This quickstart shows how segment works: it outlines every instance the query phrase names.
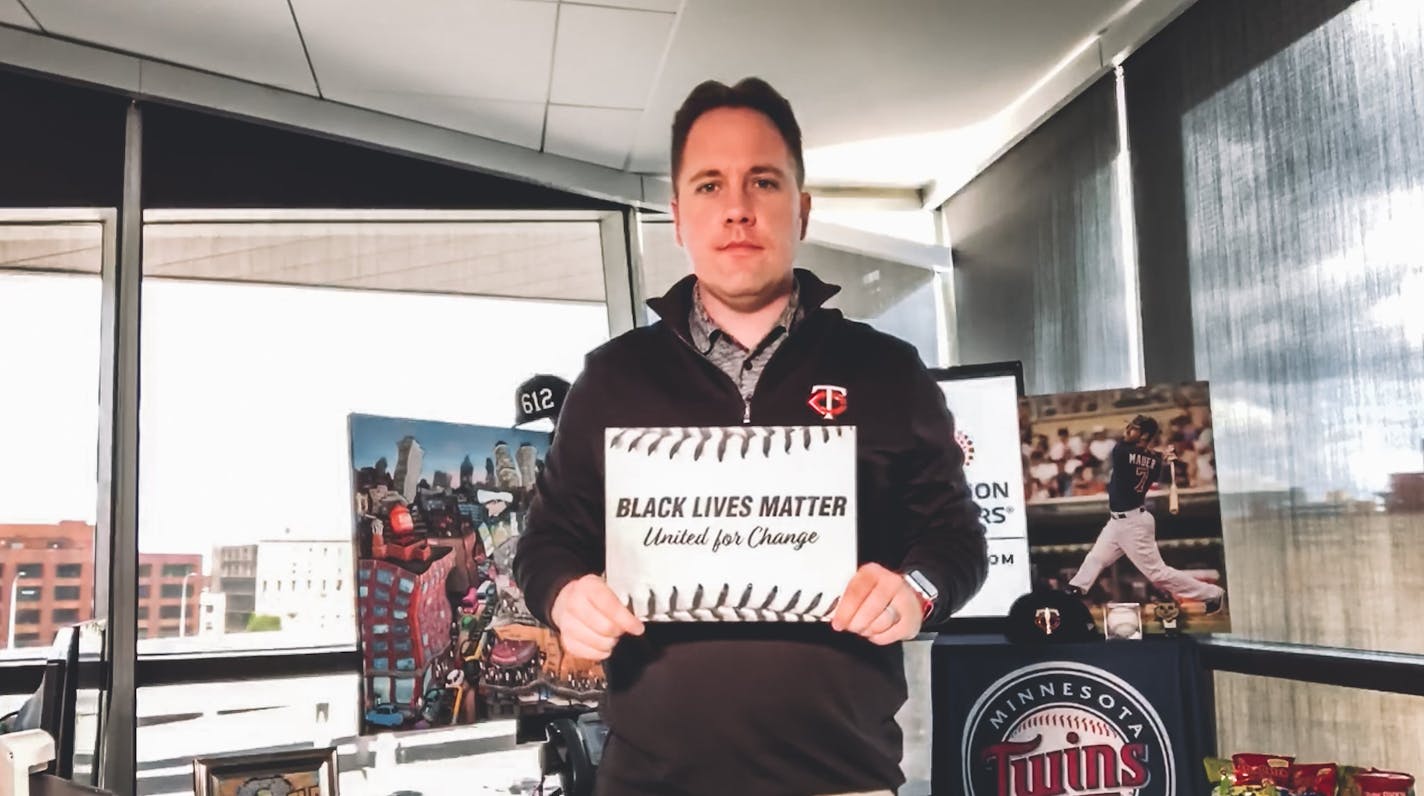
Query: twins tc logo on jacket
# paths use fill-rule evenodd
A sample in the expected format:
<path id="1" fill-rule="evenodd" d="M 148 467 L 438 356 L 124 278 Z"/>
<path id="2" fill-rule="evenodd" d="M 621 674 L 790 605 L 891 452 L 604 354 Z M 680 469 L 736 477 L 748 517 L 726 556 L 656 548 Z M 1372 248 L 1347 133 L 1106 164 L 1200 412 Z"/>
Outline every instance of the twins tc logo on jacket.
<path id="1" fill-rule="evenodd" d="M 812 389 L 808 404 L 816 413 L 826 420 L 834 419 L 847 410 L 847 391 L 844 387 L 833 385 L 816 385 Z"/>
<path id="2" fill-rule="evenodd" d="M 970 711 L 963 735 L 963 793 L 967 796 L 1097 796 L 1124 794 L 1139 796 L 1176 796 L 1175 758 L 1162 721 L 1153 706 L 1135 688 L 1111 673 L 1085 664 L 1059 661 L 1035 664 L 1014 671 L 986 689 Z"/>

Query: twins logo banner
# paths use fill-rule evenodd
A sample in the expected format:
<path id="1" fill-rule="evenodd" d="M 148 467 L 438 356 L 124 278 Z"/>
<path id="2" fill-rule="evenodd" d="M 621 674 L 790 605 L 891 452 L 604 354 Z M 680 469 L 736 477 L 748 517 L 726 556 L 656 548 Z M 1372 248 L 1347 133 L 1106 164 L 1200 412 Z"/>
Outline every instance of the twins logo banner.
<path id="1" fill-rule="evenodd" d="M 654 621 L 828 621 L 857 566 L 856 428 L 846 426 L 786 427 L 743 426 L 690 428 L 609 428 L 605 436 L 607 583 L 638 618 Z"/>
<path id="2" fill-rule="evenodd" d="M 931 680 L 933 697 L 932 792 L 971 796 L 1188 796 L 1199 791 L 1199 760 L 1213 747 L 1215 736 L 1208 682 L 1192 637 L 1123 643 L 1091 642 L 1049 645 L 1012 644 L 997 636 L 941 636 L 931 648 Z"/>
<path id="3" fill-rule="evenodd" d="M 1109 672 L 1082 663 L 1052 662 L 1028 666 L 1012 672 L 985 690 L 971 711 L 963 735 L 963 792 L 971 796 L 1063 796 L 1131 793 L 1140 796 L 1176 796 L 1176 761 L 1161 718 L 1151 703 L 1130 684 Z"/>

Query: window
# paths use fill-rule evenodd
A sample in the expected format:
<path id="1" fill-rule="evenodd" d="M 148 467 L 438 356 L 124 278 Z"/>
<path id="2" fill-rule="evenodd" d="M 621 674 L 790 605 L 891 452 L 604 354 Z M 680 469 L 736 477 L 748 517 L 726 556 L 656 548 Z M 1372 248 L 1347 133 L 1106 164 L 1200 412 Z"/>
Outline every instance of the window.
<path id="1" fill-rule="evenodd" d="M 414 698 L 414 686 L 415 680 L 411 677 L 399 677 L 394 679 L 394 701 L 399 705 L 406 705 L 411 703 Z"/>
<path id="2" fill-rule="evenodd" d="M 36 633 L 15 633 L 16 647 L 36 646 L 42 643 L 40 634 Z"/>
<path id="3" fill-rule="evenodd" d="M 58 586 L 53 589 L 54 595 L 54 599 L 58 601 L 67 601 L 80 599 L 80 587 L 74 586 Z"/>
<path id="4" fill-rule="evenodd" d="M 1133 343 L 1139 335 L 1133 257 L 1124 237 L 1123 160 L 1118 134 L 1117 75 L 1110 73 L 1085 90 L 967 184 L 944 204 L 947 229 L 954 246 L 955 313 L 960 334 L 959 351 L 962 362 L 1024 361 L 1027 394 L 1111 388 L 1136 384 L 1137 356 Z"/>
<path id="5" fill-rule="evenodd" d="M 52 621 L 57 624 L 72 624 L 79 621 L 79 613 L 78 609 L 54 609 L 52 612 Z"/>
<path id="6" fill-rule="evenodd" d="M 1424 54 L 1419 4 L 1402 4 L 1399 21 L 1379 3 L 1354 3 L 1335 15 L 1281 14 L 1279 25 L 1289 36 L 1249 24 L 1250 14 L 1235 3 L 1199 5 L 1126 63 L 1127 108 L 1143 107 L 1132 141 L 1138 204 L 1153 221 L 1140 240 L 1144 251 L 1160 251 L 1157 268 L 1178 270 L 1187 295 L 1162 296 L 1157 303 L 1191 309 L 1181 331 L 1198 377 L 1210 381 L 1231 601 L 1251 611 L 1233 620 L 1233 633 L 1254 640 L 1424 654 L 1424 630 L 1408 617 L 1424 552 L 1424 474 L 1420 457 L 1424 428 L 1419 399 L 1424 393 L 1424 270 L 1416 240 L 1424 206 L 1424 161 L 1393 156 L 1413 145 L 1402 131 L 1419 129 L 1424 113 L 1403 84 Z M 1295 81 L 1294 76 L 1384 51 L 1398 54 L 1346 81 Z M 1286 217 L 1310 220 L 1284 236 L 1270 232 Z M 1242 66 L 1226 72 L 1206 66 L 1222 56 Z M 1295 430 L 1310 430 L 1313 444 L 1294 444 Z M 1333 579 L 1314 576 L 1331 567 L 1348 574 Z M 1281 610 L 1282 595 L 1309 595 Z"/>
<path id="7" fill-rule="evenodd" d="M 38 601 L 39 591 L 24 591 L 25 582 L 53 575 L 53 566 L 40 561 L 62 561 L 61 569 L 77 560 L 92 560 L 97 506 L 96 453 L 99 443 L 101 269 L 105 260 L 104 218 L 93 212 L 46 210 L 14 211 L 0 211 L 0 342 L 0 374 L 27 374 L 27 379 L 0 377 L 0 452 L 0 523 L 0 567 L 17 577 L 22 586 L 17 602 Z M 15 634 L 16 645 L 29 645 L 46 631 L 36 634 Z M 83 577 L 83 566 L 63 578 Z M 57 540 L 66 553 L 51 554 Z M 8 642 L 9 633 L 0 634 L 0 648 Z"/>
<path id="8" fill-rule="evenodd" d="M 138 597 L 141 599 L 147 599 L 150 595 L 150 588 L 149 584 L 139 584 L 137 588 Z"/>
<path id="9" fill-rule="evenodd" d="M 35 609 L 16 610 L 16 624 L 18 625 L 39 623 L 41 614 L 39 610 Z"/>
<path id="10" fill-rule="evenodd" d="M 160 608 L 160 618 L 165 619 L 179 619 L 183 611 L 183 606 L 179 605 L 162 605 Z"/>
<path id="11" fill-rule="evenodd" d="M 83 568 L 83 564 L 60 564 L 57 569 L 57 577 L 67 579 L 74 578 L 78 578 L 82 576 Z"/>
<path id="12" fill-rule="evenodd" d="M 141 564 L 138 569 L 138 577 L 141 579 L 145 579 L 151 577 L 152 566 L 149 564 Z"/>
<path id="13" fill-rule="evenodd" d="M 184 596 L 184 586 L 181 584 L 162 584 L 160 589 L 162 598 L 180 598 Z"/>
<path id="14" fill-rule="evenodd" d="M 188 575 L 193 571 L 193 567 L 188 564 L 164 564 L 161 571 L 163 577 L 182 577 Z"/>
<path id="15" fill-rule="evenodd" d="M 149 211 L 145 216 L 142 330 L 140 552 L 211 554 L 216 577 L 227 549 L 242 557 L 255 544 L 256 578 L 265 584 L 254 613 L 283 616 L 283 629 L 264 634 L 263 644 L 294 647 L 356 643 L 354 621 L 323 621 L 330 614 L 331 584 L 351 571 L 351 519 L 344 506 L 288 489 L 264 495 L 263 521 L 211 510 L 205 497 L 214 482 L 243 483 L 259 472 L 264 482 L 305 483 L 315 471 L 345 472 L 350 465 L 346 416 L 354 410 L 401 417 L 463 420 L 500 426 L 512 424 L 515 388 L 535 371 L 577 378 L 585 354 L 608 338 L 600 226 L 594 217 L 508 221 L 458 220 L 450 212 L 431 222 L 405 213 L 397 223 L 340 211 L 315 221 L 310 213 L 263 211 L 215 223 L 185 211 Z M 421 339 L 491 341 L 513 334 L 521 341 L 517 360 L 484 368 L 453 367 L 442 371 L 452 381 L 439 391 L 415 390 L 404 379 L 371 378 L 370 363 L 409 357 L 411 337 L 369 333 L 372 324 L 420 318 Z M 194 637 L 192 647 L 240 645 L 240 628 L 222 639 Z"/>
<path id="16" fill-rule="evenodd" d="M 1217 671 L 1214 676 L 1216 701 L 1217 749 L 1224 755 L 1262 749 L 1289 750 L 1298 760 L 1331 758 L 1343 764 L 1369 766 L 1415 773 L 1424 771 L 1424 744 L 1419 744 L 1419 716 L 1424 715 L 1424 697 L 1378 692 Z M 1260 721 L 1262 714 L 1300 718 L 1298 720 Z"/>
<path id="17" fill-rule="evenodd" d="M 40 599 L 40 589 L 36 587 L 25 587 L 21 586 L 16 592 L 16 602 L 38 602 Z"/>
<path id="18" fill-rule="evenodd" d="M 1269 23 L 1260 24 L 1260 4 L 1198 3 L 1123 63 L 1140 251 L 1152 253 L 1141 269 L 1145 361 L 1176 374 L 1187 373 L 1211 383 L 1234 636 L 1251 640 L 1424 655 L 1424 631 L 1410 616 L 1424 554 L 1420 395 L 1424 395 L 1424 278 L 1416 228 L 1424 210 L 1424 162 L 1411 156 L 1421 119 L 1415 67 L 1424 56 L 1424 16 L 1418 3 L 1361 2 L 1318 7 L 1274 2 Z M 1215 683 L 1221 753 L 1262 749 L 1417 772 L 1424 770 L 1418 723 L 1424 699 L 1218 672 Z M 1296 80 L 1352 61 L 1371 66 L 1331 80 Z"/>

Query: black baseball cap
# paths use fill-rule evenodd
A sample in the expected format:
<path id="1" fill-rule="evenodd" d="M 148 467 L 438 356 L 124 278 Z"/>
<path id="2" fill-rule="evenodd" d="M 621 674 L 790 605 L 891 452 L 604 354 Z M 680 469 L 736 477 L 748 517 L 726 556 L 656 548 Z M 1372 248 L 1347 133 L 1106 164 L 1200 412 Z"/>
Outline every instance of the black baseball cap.
<path id="1" fill-rule="evenodd" d="M 517 388 L 515 397 L 516 413 L 515 426 L 522 425 L 540 419 L 549 419 L 556 422 L 570 386 L 569 382 L 556 376 L 545 374 L 537 374 L 526 381 Z"/>
<path id="2" fill-rule="evenodd" d="M 1046 644 L 1084 642 L 1103 640 L 1096 631 L 1092 614 L 1079 598 L 1059 591 L 1043 589 L 1022 595 L 1012 604 L 1007 619 L 1007 636 L 1011 642 L 1022 644 Z"/>

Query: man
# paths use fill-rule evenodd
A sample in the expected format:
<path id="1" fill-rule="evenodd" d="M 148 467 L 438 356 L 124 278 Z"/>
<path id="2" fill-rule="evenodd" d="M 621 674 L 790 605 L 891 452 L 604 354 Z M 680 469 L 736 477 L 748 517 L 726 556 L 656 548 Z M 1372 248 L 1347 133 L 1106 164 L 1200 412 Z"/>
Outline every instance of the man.
<path id="1" fill-rule="evenodd" d="M 1195 578 L 1166 564 L 1158 550 L 1155 534 L 1155 519 L 1145 506 L 1146 494 L 1152 486 L 1171 474 L 1163 465 L 1174 465 L 1177 459 L 1175 448 L 1168 445 L 1165 457 L 1151 448 L 1151 442 L 1159 430 L 1157 420 L 1145 415 L 1138 415 L 1126 425 L 1122 442 L 1112 449 L 1112 469 L 1108 488 L 1110 517 L 1070 584 L 1068 591 L 1080 596 L 1090 590 L 1103 570 L 1124 555 L 1156 586 L 1175 598 L 1202 600 L 1209 615 L 1221 610 L 1224 591 L 1221 587 Z"/>
<path id="2" fill-rule="evenodd" d="M 566 651 L 581 658 L 607 659 L 608 695 L 601 712 L 610 732 L 598 778 L 599 794 L 788 794 L 889 793 L 901 783 L 902 738 L 894 716 L 907 697 L 900 643 L 948 617 L 977 591 L 987 574 L 986 538 L 967 487 L 945 400 L 912 347 L 822 306 L 838 290 L 793 265 L 809 216 L 799 129 L 789 104 L 765 82 L 749 78 L 732 87 L 710 81 L 695 88 L 676 115 L 672 132 L 673 215 L 678 243 L 687 250 L 694 273 L 651 304 L 661 322 L 623 335 L 588 355 L 583 373 L 569 392 L 514 566 L 530 608 L 558 629 Z M 858 427 L 858 567 L 829 623 L 640 623 L 604 584 L 603 432 L 606 427 L 662 426 L 817 425 L 836 423 Z M 842 389 L 835 407 L 813 407 L 808 399 L 827 384 Z"/>

